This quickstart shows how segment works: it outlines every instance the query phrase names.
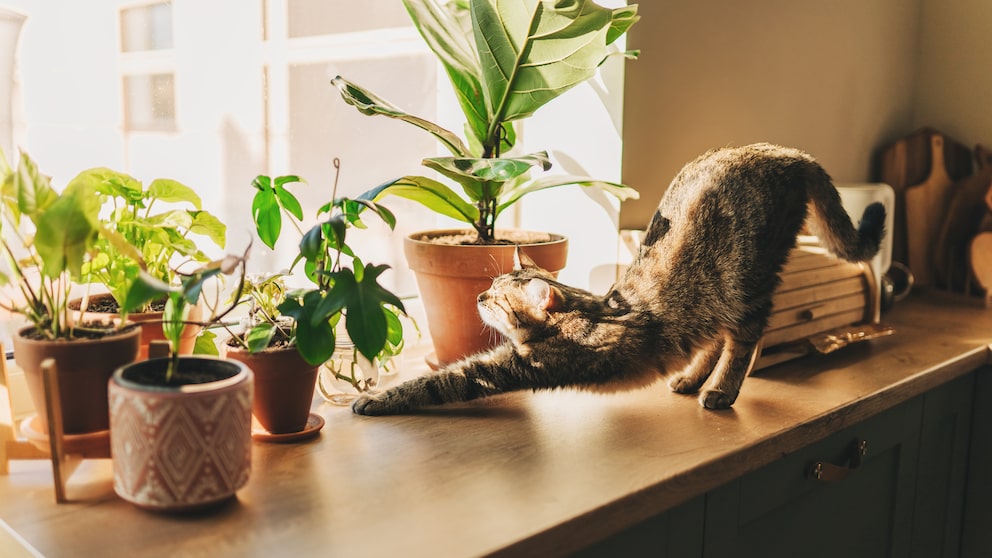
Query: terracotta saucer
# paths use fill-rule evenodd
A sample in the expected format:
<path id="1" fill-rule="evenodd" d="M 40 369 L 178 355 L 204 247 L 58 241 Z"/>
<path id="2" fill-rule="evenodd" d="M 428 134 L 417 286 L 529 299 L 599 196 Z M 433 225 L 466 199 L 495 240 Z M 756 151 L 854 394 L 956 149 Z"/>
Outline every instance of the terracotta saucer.
<path id="1" fill-rule="evenodd" d="M 270 433 L 257 424 L 253 424 L 252 435 L 252 439 L 260 442 L 279 443 L 288 443 L 300 441 L 308 439 L 318 435 L 325 423 L 324 419 L 321 415 L 314 413 L 310 413 L 308 417 L 307 423 L 303 430 L 296 432 L 277 434 Z"/>
<path id="2" fill-rule="evenodd" d="M 63 437 L 65 454 L 81 455 L 94 458 L 110 456 L 110 440 L 109 429 L 95 432 L 80 434 L 68 434 Z M 39 415 L 34 414 L 22 421 L 20 428 L 21 433 L 33 446 L 46 453 L 50 452 L 50 446 L 48 434 L 42 430 Z"/>

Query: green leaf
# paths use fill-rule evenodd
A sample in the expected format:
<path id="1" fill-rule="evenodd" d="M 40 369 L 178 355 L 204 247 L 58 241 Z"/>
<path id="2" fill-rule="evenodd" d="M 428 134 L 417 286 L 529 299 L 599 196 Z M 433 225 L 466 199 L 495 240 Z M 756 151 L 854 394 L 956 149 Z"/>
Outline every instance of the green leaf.
<path id="1" fill-rule="evenodd" d="M 367 199 L 377 201 L 388 195 L 394 195 L 420 203 L 435 212 L 457 220 L 472 224 L 479 216 L 479 211 L 475 206 L 465 201 L 446 185 L 436 180 L 421 176 L 405 176 L 382 184 L 362 194 L 358 199 Z"/>
<path id="2" fill-rule="evenodd" d="M 251 211 L 257 234 L 262 242 L 272 250 L 281 233 L 282 217 L 274 191 L 270 188 L 258 190 L 253 199 Z"/>
<path id="3" fill-rule="evenodd" d="M 318 365 L 329 359 L 333 353 L 335 345 L 335 333 L 332 323 L 327 319 L 315 319 L 316 311 L 322 300 L 322 293 L 315 289 L 309 291 L 288 293 L 286 298 L 278 307 L 281 314 L 293 318 L 296 323 L 296 346 L 304 360 L 313 365 Z"/>
<path id="4" fill-rule="evenodd" d="M 628 31 L 630 27 L 640 19 L 638 12 L 638 5 L 634 4 L 617 8 L 613 10 L 610 28 L 607 34 L 606 43 L 610 45 Z"/>
<path id="5" fill-rule="evenodd" d="M 376 266 L 369 264 L 364 267 L 361 279 L 355 283 L 353 292 L 347 297 L 346 314 L 346 329 L 357 350 L 371 361 L 381 352 L 386 343 L 389 330 L 389 324 L 386 314 L 391 313 L 384 305 L 389 304 L 403 310 L 403 304 L 396 296 L 378 284 L 377 278 L 389 267 L 385 265 Z"/>
<path id="6" fill-rule="evenodd" d="M 471 199 L 477 202 L 495 198 L 504 183 L 526 173 L 534 166 L 538 166 L 547 171 L 552 165 L 546 152 L 540 152 L 517 158 L 432 158 L 423 160 L 423 165 L 444 175 L 459 183 Z"/>
<path id="7" fill-rule="evenodd" d="M 189 232 L 208 237 L 213 243 L 223 249 L 226 245 L 226 225 L 215 216 L 207 211 L 198 210 L 189 212 L 192 217 L 192 221 L 189 226 Z"/>
<path id="8" fill-rule="evenodd" d="M 281 177 L 276 180 L 274 189 L 276 197 L 280 206 L 298 220 L 303 220 L 303 213 L 301 205 L 297 198 L 289 191 L 284 188 L 285 181 L 279 180 L 289 178 L 287 177 Z M 300 180 L 295 180 L 292 182 L 297 182 Z"/>
<path id="9" fill-rule="evenodd" d="M 202 209 L 202 201 L 198 194 L 191 188 L 175 180 L 159 178 L 152 181 L 148 188 L 148 196 L 152 199 L 172 203 L 187 202 L 193 205 L 196 210 Z"/>
<path id="10" fill-rule="evenodd" d="M 80 277 L 82 264 L 89 250 L 97 239 L 99 227 L 98 217 L 102 200 L 91 184 L 75 181 L 69 184 L 63 193 L 38 216 L 35 240 L 35 247 L 43 263 L 43 273 L 53 278 L 67 270 L 74 279 Z"/>
<path id="11" fill-rule="evenodd" d="M 193 354 L 198 355 L 203 355 L 220 356 L 216 341 L 215 343 L 216 335 L 213 331 L 205 329 L 200 331 L 195 340 L 193 351 Z"/>
<path id="12" fill-rule="evenodd" d="M 37 220 L 41 213 L 59 197 L 55 191 L 50 185 L 50 178 L 40 172 L 34 162 L 27 154 L 22 152 L 14 177 L 14 191 L 16 195 L 16 209 L 14 217 L 15 221 L 19 220 L 21 215 L 27 215 L 37 226 Z"/>
<path id="13" fill-rule="evenodd" d="M 178 289 L 144 271 L 140 271 L 137 280 L 132 282 L 124 299 L 121 303 L 122 310 L 126 312 L 132 312 L 140 309 L 147 303 L 178 292 Z"/>
<path id="14" fill-rule="evenodd" d="M 632 23 L 630 9 L 614 11 L 600 6 L 589 0 L 551 2 L 536 0 L 501 2 L 497 0 L 478 0 L 471 3 L 475 39 L 481 62 L 483 81 L 486 93 L 489 128 L 487 137 L 493 138 L 497 127 L 504 122 L 523 118 L 576 85 L 592 77 L 607 53 L 608 38 L 616 39 L 620 30 L 626 30 Z M 620 20 L 614 25 L 614 18 Z"/>
<path id="15" fill-rule="evenodd" d="M 246 333 L 245 339 L 249 352 L 256 353 L 261 351 L 268 347 L 278 328 L 273 323 L 264 322 L 254 327 Z"/>
<path id="16" fill-rule="evenodd" d="M 466 120 L 467 135 L 476 155 L 481 155 L 481 146 L 485 141 L 488 124 L 478 55 L 470 38 L 470 16 L 465 5 L 450 7 L 437 0 L 404 0 L 404 4 L 419 33 L 444 67 Z M 504 149 L 509 150 L 513 145 L 512 138 Z"/>
<path id="17" fill-rule="evenodd" d="M 357 108 L 364 115 L 382 115 L 404 121 L 420 128 L 432 134 L 456 156 L 467 157 L 471 155 L 468 149 L 457 135 L 438 125 L 421 118 L 408 114 L 389 102 L 354 84 L 349 82 L 340 76 L 336 76 L 331 82 L 339 91 L 345 102 Z"/>
<path id="18" fill-rule="evenodd" d="M 613 195 L 621 201 L 639 198 L 639 193 L 631 187 L 618 183 L 592 179 L 584 176 L 568 175 L 551 175 L 524 182 L 518 186 L 504 191 L 497 207 L 497 215 L 505 209 L 515 203 L 523 196 L 536 191 L 568 185 L 576 185 L 598 189 Z"/>

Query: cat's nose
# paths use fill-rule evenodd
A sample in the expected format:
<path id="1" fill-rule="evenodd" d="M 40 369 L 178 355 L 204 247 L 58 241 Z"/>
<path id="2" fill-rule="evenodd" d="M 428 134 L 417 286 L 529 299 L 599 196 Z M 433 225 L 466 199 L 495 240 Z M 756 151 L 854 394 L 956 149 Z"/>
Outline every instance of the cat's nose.
<path id="1" fill-rule="evenodd" d="M 477 302 L 481 303 L 488 299 L 489 297 L 488 292 L 483 292 L 479 294 L 477 298 Z"/>

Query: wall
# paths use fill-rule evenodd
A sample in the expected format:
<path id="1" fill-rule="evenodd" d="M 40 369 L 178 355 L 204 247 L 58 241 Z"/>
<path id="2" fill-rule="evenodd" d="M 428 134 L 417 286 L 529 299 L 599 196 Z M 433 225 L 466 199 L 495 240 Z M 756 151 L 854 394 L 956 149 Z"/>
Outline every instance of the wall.
<path id="1" fill-rule="evenodd" d="M 914 101 L 922 6 L 927 1 L 927 14 L 945 4 L 939 0 L 839 0 L 818 3 L 777 0 L 738 2 L 731 0 L 657 0 L 640 3 L 641 22 L 630 31 L 629 47 L 642 49 L 641 59 L 627 64 L 625 86 L 623 180 L 641 191 L 641 200 L 624 204 L 619 222 L 623 228 L 643 228 L 671 179 L 686 162 L 713 147 L 766 141 L 799 147 L 816 156 L 838 182 L 868 181 L 873 150 L 914 128 Z M 956 0 L 956 4 L 984 4 L 986 0 Z"/>
<path id="2" fill-rule="evenodd" d="M 987 0 L 923 0 L 922 19 L 921 50 L 916 87 L 917 100 L 913 119 L 915 126 L 931 125 L 969 146 L 979 143 L 992 146 L 992 49 L 992 3 Z"/>

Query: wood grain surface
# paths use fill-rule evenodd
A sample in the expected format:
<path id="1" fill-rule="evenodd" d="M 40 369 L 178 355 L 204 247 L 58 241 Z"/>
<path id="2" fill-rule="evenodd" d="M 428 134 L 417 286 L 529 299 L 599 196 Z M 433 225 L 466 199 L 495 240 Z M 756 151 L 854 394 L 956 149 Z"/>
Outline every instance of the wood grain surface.
<path id="1" fill-rule="evenodd" d="M 9 476 L 0 476 L 0 518 L 48 558 L 88 556 L 191 556 L 195 557 L 560 555 L 591 544 L 864 419 L 990 362 L 992 312 L 914 295 L 882 317 L 897 334 L 823 356 L 811 356 L 773 367 L 745 381 L 739 400 L 730 411 L 702 410 L 694 397 L 672 394 L 661 381 L 641 391 L 610 395 L 567 392 L 511 394 L 408 416 L 379 418 L 355 416 L 347 409 L 316 401 L 313 408 L 327 420 L 318 439 L 301 444 L 254 444 L 252 478 L 232 503 L 212 512 L 194 516 L 155 515 L 132 507 L 110 492 L 107 461 L 89 461 L 76 473 L 67 504 L 55 505 L 50 470 L 43 461 L 12 462 Z M 422 373 L 420 365 L 405 374 Z"/>

